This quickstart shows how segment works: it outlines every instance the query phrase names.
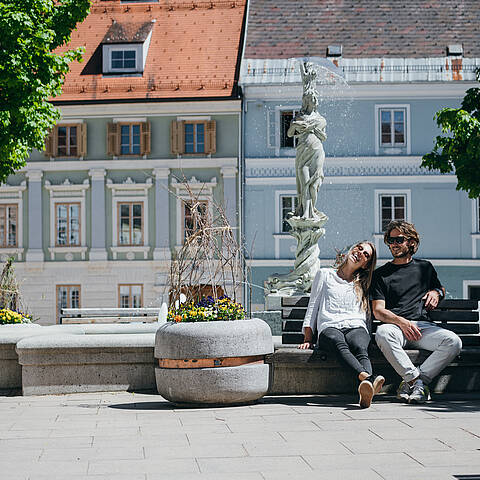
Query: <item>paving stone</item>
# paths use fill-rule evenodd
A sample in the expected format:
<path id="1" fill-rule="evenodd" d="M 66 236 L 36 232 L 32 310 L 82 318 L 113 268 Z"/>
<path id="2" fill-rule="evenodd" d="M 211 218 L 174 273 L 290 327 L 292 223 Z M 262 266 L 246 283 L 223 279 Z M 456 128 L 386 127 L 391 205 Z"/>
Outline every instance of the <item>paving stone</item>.
<path id="1" fill-rule="evenodd" d="M 286 443 L 261 443 L 257 442 L 253 443 L 246 442 L 244 446 L 249 455 L 254 457 L 261 456 L 294 456 L 326 454 L 348 454 L 349 450 L 343 445 L 340 442 L 325 438 L 323 441 L 305 442 L 298 443 L 294 442 Z"/>
<path id="2" fill-rule="evenodd" d="M 196 474 L 176 474 L 174 480 L 264 480 L 265 477 L 259 472 L 251 472 L 249 473 L 229 473 L 227 479 L 224 473 L 219 474 L 215 474 L 211 473 L 205 474 L 200 473 Z M 159 472 L 155 473 L 150 473 L 146 475 L 147 480 L 172 480 L 171 474 L 166 474 Z M 96 480 L 92 478 L 88 480 Z"/>
<path id="3" fill-rule="evenodd" d="M 319 477 L 317 472 L 312 472 L 308 478 L 328 478 L 328 480 L 349 480 L 353 479 L 358 480 L 382 480 L 381 476 L 373 470 L 368 468 L 352 469 L 338 469 L 338 465 L 336 469 L 331 469 L 325 470 L 325 477 Z M 299 480 L 298 472 L 262 472 L 263 478 L 266 480 Z"/>
<path id="4" fill-rule="evenodd" d="M 444 466 L 448 467 L 455 466 L 476 466 L 479 474 L 480 474 L 480 451 L 475 451 L 461 452 L 457 451 L 443 452 L 439 455 L 434 452 L 419 451 L 410 453 L 410 455 L 422 465 L 431 467 L 436 466 Z"/>
<path id="5" fill-rule="evenodd" d="M 213 444 L 224 443 L 243 443 L 250 440 L 253 441 L 261 441 L 265 443 L 279 441 L 284 441 L 278 432 L 270 431 L 261 431 L 259 432 L 250 432 L 218 434 L 209 434 L 207 438 L 208 442 Z M 187 436 L 190 444 L 205 443 L 207 437 L 200 432 L 188 433 Z"/>
<path id="6" fill-rule="evenodd" d="M 183 459 L 142 460 L 116 460 L 115 462 L 107 461 L 91 461 L 89 465 L 88 474 L 91 475 L 107 474 L 111 475 L 119 473 L 124 475 L 128 474 L 151 473 L 156 473 L 161 472 L 165 474 L 175 474 L 175 479 L 177 474 L 199 472 L 198 466 L 194 459 L 190 459 L 182 458 Z"/>
<path id="7" fill-rule="evenodd" d="M 277 431 L 281 432 L 296 431 L 318 431 L 319 429 L 318 425 L 308 421 L 298 421 L 296 419 L 289 419 L 281 423 L 280 422 L 274 423 L 261 422 L 253 423 L 228 423 L 228 427 L 233 433 L 246 432 L 256 432 Z"/>
<path id="8" fill-rule="evenodd" d="M 381 465 L 389 465 L 398 468 L 402 468 L 405 466 L 418 466 L 418 463 L 411 457 L 403 453 L 371 453 L 369 454 L 332 455 L 318 455 L 314 456 L 306 455 L 303 457 L 314 470 L 322 470 L 336 468 L 340 465 L 347 466 L 352 469 L 361 468 L 374 468 Z"/>
<path id="9" fill-rule="evenodd" d="M 379 453 L 398 452 L 403 452 L 407 453 L 421 451 L 450 452 L 451 448 L 437 440 L 433 439 L 428 441 L 415 439 L 415 440 L 409 439 L 408 441 L 402 440 L 384 440 L 376 438 L 378 439 L 367 441 L 356 441 L 344 440 L 340 442 L 350 451 L 355 454 L 365 454 L 373 452 Z"/>
<path id="10" fill-rule="evenodd" d="M 218 458 L 201 458 L 197 459 L 200 469 L 202 473 L 223 473 L 227 474 L 232 471 L 235 472 L 244 472 L 291 471 L 296 471 L 299 477 L 307 473 L 311 473 L 312 471 L 308 464 L 299 456 L 284 457 L 278 456 L 272 456 L 268 457 L 260 457 L 228 458 L 224 459 Z"/>
<path id="11" fill-rule="evenodd" d="M 145 456 L 147 459 L 152 458 L 173 458 L 216 457 L 220 458 L 225 457 L 243 457 L 247 456 L 247 452 L 241 444 L 228 443 L 222 444 L 221 443 L 213 444 L 207 441 L 202 444 L 193 445 L 186 447 L 175 447 L 166 445 L 162 446 L 152 446 L 150 445 L 145 447 Z"/>
<path id="12" fill-rule="evenodd" d="M 96 447 L 72 449 L 66 451 L 62 449 L 45 449 L 40 458 L 40 462 L 49 461 L 56 461 L 61 460 L 77 462 L 78 461 L 132 459 L 145 459 L 143 446 L 133 445 L 125 442 L 122 447 L 105 446 L 101 448 Z"/>

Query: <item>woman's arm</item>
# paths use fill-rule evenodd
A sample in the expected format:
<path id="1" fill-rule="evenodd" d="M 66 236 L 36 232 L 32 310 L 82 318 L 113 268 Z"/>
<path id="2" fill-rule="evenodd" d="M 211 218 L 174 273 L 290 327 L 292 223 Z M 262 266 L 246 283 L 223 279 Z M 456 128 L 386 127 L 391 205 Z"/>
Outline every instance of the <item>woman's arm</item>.
<path id="1" fill-rule="evenodd" d="M 315 277 L 314 281 L 312 285 L 310 298 L 306 313 L 305 315 L 302 329 L 304 334 L 304 343 L 300 344 L 298 348 L 305 349 L 313 347 L 313 333 L 316 329 L 316 323 L 320 300 L 320 295 L 323 284 L 323 274 L 322 270 L 319 270 Z"/>

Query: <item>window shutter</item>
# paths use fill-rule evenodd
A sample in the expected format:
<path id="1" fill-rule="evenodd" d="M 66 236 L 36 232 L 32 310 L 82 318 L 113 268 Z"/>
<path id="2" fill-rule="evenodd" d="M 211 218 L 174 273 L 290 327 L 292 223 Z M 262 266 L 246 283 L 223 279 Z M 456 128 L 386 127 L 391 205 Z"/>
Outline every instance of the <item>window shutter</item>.
<path id="1" fill-rule="evenodd" d="M 206 122 L 206 139 L 205 149 L 207 154 L 212 154 L 216 153 L 216 121 L 212 120 Z"/>
<path id="2" fill-rule="evenodd" d="M 184 121 L 171 121 L 171 136 L 170 140 L 171 148 L 171 153 L 175 155 L 184 153 Z"/>
<path id="3" fill-rule="evenodd" d="M 268 129 L 268 147 L 272 148 L 276 148 L 277 146 L 276 122 L 276 112 L 274 111 L 269 111 L 268 114 L 268 125 L 267 123 Z"/>
<path id="4" fill-rule="evenodd" d="M 45 144 L 44 155 L 47 157 L 54 157 L 54 138 L 56 130 L 55 126 L 49 133 L 45 139 Z"/>
<path id="5" fill-rule="evenodd" d="M 146 155 L 150 154 L 151 150 L 151 136 L 150 123 L 148 122 L 142 122 L 141 125 L 141 153 L 142 155 Z"/>
<path id="6" fill-rule="evenodd" d="M 78 148 L 78 153 L 79 157 L 85 157 L 87 154 L 87 127 L 86 123 L 83 123 L 79 125 L 78 126 L 80 133 L 79 143 Z"/>
<path id="7" fill-rule="evenodd" d="M 118 124 L 114 123 L 107 123 L 107 155 L 112 156 L 117 156 L 119 151 L 118 144 Z"/>

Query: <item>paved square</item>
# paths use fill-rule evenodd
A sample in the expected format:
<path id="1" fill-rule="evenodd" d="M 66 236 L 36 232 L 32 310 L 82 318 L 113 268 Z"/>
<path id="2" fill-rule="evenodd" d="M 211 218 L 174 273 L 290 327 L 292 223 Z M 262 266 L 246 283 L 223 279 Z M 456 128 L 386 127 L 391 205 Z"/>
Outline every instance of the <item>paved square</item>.
<path id="1" fill-rule="evenodd" d="M 308 396 L 266 397 L 258 404 L 241 407 L 209 408 L 177 408 L 153 393 L 133 393 L 121 392 L 31 397 L 0 395 L 0 477 L 11 480 L 64 479 L 119 480 L 275 480 L 308 478 L 393 480 L 454 479 L 460 476 L 480 477 L 480 395 L 437 396 L 436 401 L 422 407 L 394 403 L 390 397 L 379 397 L 369 410 L 360 410 L 351 396 Z"/>

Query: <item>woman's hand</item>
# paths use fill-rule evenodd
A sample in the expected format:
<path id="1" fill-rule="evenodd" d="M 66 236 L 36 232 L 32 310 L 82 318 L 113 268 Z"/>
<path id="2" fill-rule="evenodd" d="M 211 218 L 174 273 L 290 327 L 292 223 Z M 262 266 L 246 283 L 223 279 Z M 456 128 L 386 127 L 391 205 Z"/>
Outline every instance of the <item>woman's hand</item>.
<path id="1" fill-rule="evenodd" d="M 311 342 L 305 342 L 301 344 L 296 348 L 303 349 L 312 349 L 313 347 L 313 343 Z"/>

